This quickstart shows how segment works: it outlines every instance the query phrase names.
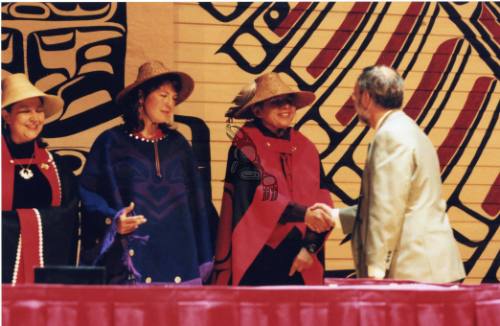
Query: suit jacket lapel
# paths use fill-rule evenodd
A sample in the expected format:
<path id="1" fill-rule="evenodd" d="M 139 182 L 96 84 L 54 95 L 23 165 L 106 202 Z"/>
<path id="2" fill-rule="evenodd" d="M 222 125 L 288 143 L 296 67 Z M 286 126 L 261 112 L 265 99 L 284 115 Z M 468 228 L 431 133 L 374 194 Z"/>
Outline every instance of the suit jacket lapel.
<path id="1" fill-rule="evenodd" d="M 368 145 L 365 165 L 361 182 L 360 193 L 358 200 L 358 206 L 355 221 L 353 232 L 353 240 L 352 245 L 356 246 L 357 262 L 356 261 L 358 277 L 367 277 L 367 269 L 364 257 L 365 251 L 364 247 L 366 240 L 366 229 L 368 226 L 369 207 L 365 207 L 369 201 L 369 185 L 368 185 L 370 177 L 370 161 L 373 150 L 370 142 Z M 396 111 L 389 112 L 381 122 L 377 130 L 378 131 L 383 125 Z"/>

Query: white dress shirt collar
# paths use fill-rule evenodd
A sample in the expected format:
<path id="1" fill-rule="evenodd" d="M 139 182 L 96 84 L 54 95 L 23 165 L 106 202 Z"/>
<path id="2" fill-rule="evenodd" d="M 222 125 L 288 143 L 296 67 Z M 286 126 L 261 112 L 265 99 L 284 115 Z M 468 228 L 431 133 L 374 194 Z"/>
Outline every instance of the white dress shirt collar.
<path id="1" fill-rule="evenodd" d="M 395 110 L 391 109 L 393 110 L 387 110 L 384 114 L 378 121 L 376 125 L 375 130 L 376 131 L 380 128 L 383 123 L 391 113 L 398 111 L 400 110 Z"/>

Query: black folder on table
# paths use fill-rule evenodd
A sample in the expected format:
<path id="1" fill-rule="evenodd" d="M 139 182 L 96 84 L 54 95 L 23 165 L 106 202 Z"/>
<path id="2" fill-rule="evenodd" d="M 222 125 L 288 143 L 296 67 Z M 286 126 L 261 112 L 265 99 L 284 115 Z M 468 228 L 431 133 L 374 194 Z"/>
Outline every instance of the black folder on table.
<path id="1" fill-rule="evenodd" d="M 35 283 L 62 284 L 105 284 L 105 268 L 96 266 L 68 266 L 59 265 L 55 266 L 35 267 Z"/>

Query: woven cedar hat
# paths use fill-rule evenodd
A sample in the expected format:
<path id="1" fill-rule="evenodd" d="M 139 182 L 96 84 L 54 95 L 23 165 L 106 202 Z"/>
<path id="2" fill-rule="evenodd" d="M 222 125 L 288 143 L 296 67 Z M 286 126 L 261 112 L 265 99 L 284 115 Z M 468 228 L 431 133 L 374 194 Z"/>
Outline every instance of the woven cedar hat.
<path id="1" fill-rule="evenodd" d="M 141 65 L 138 70 L 138 74 L 135 82 L 124 88 L 116 97 L 116 101 L 118 104 L 122 104 L 132 92 L 145 83 L 154 79 L 159 79 L 171 77 L 178 77 L 180 81 L 180 91 L 179 91 L 176 103 L 179 104 L 188 98 L 192 92 L 194 87 L 194 81 L 189 75 L 183 72 L 173 71 L 167 68 L 159 61 L 150 61 Z"/>
<path id="2" fill-rule="evenodd" d="M 314 92 L 293 90 L 282 81 L 278 73 L 270 72 L 261 76 L 256 79 L 253 87 L 245 87 L 242 91 L 246 90 L 248 92 L 249 90 L 254 92 L 253 96 L 247 96 L 249 98 L 245 105 L 238 103 L 238 99 L 241 99 L 242 95 L 241 93 L 236 97 L 234 102 L 242 106 L 230 108 L 226 115 L 227 116 L 237 119 L 249 119 L 254 117 L 251 108 L 254 105 L 278 96 L 287 95 L 292 95 L 292 103 L 298 110 L 310 104 L 315 100 Z"/>
<path id="3" fill-rule="evenodd" d="M 17 74 L 12 74 L 2 79 L 2 110 L 13 104 L 23 100 L 35 97 L 43 97 L 43 106 L 46 119 L 59 111 L 64 107 L 64 101 L 60 97 L 44 93 L 31 83 L 26 75 L 22 73 L 15 73 Z"/>

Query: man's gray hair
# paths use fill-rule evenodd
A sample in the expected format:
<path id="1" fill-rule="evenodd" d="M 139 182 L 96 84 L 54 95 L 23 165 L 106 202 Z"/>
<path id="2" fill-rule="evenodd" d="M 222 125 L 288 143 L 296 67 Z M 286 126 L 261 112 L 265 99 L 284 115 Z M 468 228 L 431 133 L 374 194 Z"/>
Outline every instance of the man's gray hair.
<path id="1" fill-rule="evenodd" d="M 397 109 L 401 107 L 403 99 L 404 87 L 404 83 L 402 77 L 393 69 L 389 67 L 381 65 L 371 66 L 364 69 L 357 82 L 360 93 L 367 91 L 377 104 L 387 109 Z"/>

